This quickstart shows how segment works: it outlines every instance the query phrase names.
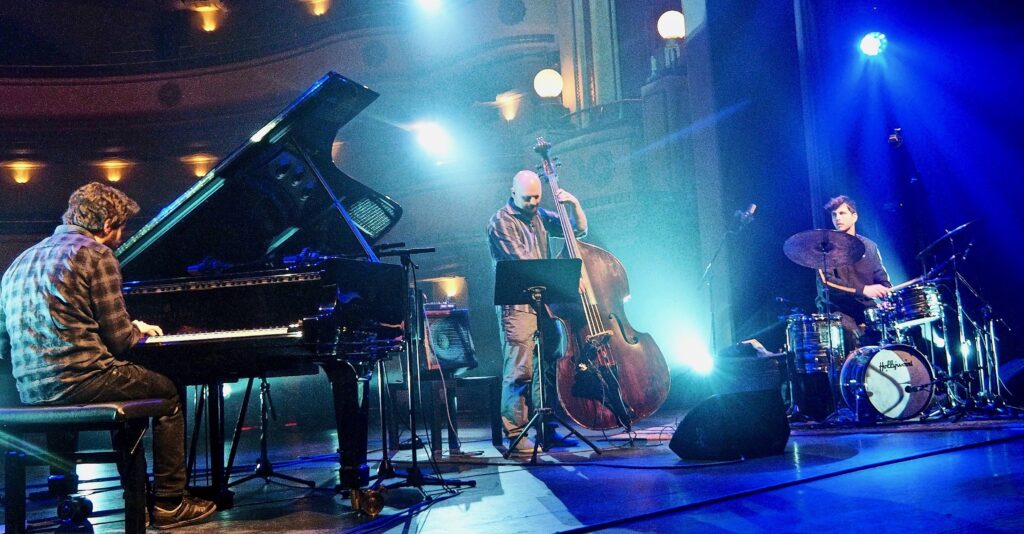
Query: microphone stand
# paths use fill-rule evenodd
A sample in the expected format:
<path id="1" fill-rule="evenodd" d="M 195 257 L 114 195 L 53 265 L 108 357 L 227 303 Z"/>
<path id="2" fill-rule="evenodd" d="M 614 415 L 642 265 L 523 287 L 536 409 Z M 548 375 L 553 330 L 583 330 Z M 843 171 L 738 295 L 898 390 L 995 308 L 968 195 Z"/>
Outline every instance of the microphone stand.
<path id="1" fill-rule="evenodd" d="M 710 344 L 711 354 L 717 354 L 717 338 L 712 279 L 712 268 L 715 264 L 730 236 L 739 234 L 743 229 L 747 225 L 753 220 L 752 216 L 753 210 L 750 210 L 750 215 L 747 215 L 743 212 L 737 211 L 736 214 L 739 215 L 739 222 L 736 228 L 727 230 L 722 236 L 713 255 L 703 270 L 702 276 L 698 285 L 698 289 L 702 287 L 706 286 L 708 290 L 708 295 L 710 326 Z M 756 208 L 756 204 L 751 206 Z"/>
<path id="2" fill-rule="evenodd" d="M 421 248 L 389 250 L 379 253 L 379 257 L 398 256 L 406 274 L 409 296 L 409 311 L 405 325 L 405 349 L 404 353 L 405 377 L 409 411 L 409 426 L 411 434 L 411 464 L 404 472 L 395 469 L 387 455 L 388 451 L 385 444 L 385 456 L 378 470 L 377 479 L 368 491 L 372 492 L 403 487 L 415 487 L 425 499 L 431 499 L 422 488 L 428 485 L 435 485 L 447 488 L 464 486 L 475 487 L 477 481 L 469 480 L 447 479 L 423 474 L 419 467 L 416 404 L 419 393 L 419 369 L 422 344 L 423 320 L 422 308 L 419 304 L 416 271 L 419 267 L 412 260 L 412 255 L 435 252 L 435 248 Z M 403 480 L 385 484 L 385 480 L 399 478 Z M 389 436 L 384 436 L 385 443 Z"/>

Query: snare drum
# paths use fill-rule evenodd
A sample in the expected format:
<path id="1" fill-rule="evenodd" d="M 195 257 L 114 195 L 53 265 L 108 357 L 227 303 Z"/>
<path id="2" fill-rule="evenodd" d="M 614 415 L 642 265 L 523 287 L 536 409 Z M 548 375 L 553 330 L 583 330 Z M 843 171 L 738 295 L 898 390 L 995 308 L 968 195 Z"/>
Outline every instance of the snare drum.
<path id="1" fill-rule="evenodd" d="M 931 402 L 934 392 L 934 375 L 931 365 L 919 351 L 908 345 L 863 346 L 849 356 L 842 368 L 840 379 L 842 396 L 847 405 L 860 416 L 879 416 L 891 419 L 906 420 L 921 414 Z"/>
<path id="2" fill-rule="evenodd" d="M 940 319 L 942 311 L 942 305 L 938 289 L 935 284 L 929 283 L 911 285 L 893 292 L 887 297 L 893 306 L 893 313 L 895 328 L 900 330 L 927 323 Z"/>
<path id="3" fill-rule="evenodd" d="M 787 317 L 787 343 L 790 351 L 794 356 L 794 372 L 799 373 L 810 373 L 829 372 L 829 352 L 830 346 L 836 358 L 836 370 L 840 364 L 842 356 L 845 352 L 840 313 L 833 313 L 829 321 L 824 314 L 813 314 L 809 315 L 795 314 Z"/>

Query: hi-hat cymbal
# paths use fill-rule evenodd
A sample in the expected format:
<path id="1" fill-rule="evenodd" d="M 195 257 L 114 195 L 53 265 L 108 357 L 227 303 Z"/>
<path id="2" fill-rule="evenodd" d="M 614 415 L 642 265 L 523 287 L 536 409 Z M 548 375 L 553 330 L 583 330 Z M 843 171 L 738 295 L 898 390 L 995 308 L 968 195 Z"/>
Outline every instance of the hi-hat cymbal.
<path id="1" fill-rule="evenodd" d="M 790 260 L 799 265 L 815 269 L 828 269 L 850 265 L 862 258 L 865 253 L 865 246 L 861 240 L 852 235 L 834 230 L 815 229 L 801 232 L 793 235 L 785 241 L 783 249 L 785 254 Z"/>

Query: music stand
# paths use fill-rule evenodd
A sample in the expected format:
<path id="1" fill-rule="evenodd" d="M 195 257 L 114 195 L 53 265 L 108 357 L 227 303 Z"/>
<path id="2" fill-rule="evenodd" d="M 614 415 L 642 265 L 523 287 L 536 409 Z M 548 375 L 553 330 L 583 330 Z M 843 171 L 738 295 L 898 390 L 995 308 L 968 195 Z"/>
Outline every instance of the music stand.
<path id="1" fill-rule="evenodd" d="M 501 260 L 496 264 L 495 305 L 513 305 L 528 304 L 532 306 L 537 315 L 537 329 L 534 334 L 536 341 L 534 354 L 540 392 L 539 405 L 535 407 L 533 415 L 521 432 L 511 443 L 503 456 L 506 460 L 530 429 L 537 425 L 538 440 L 534 444 L 532 461 L 536 462 L 538 448 L 546 444 L 545 424 L 549 418 L 554 418 L 568 430 L 600 455 L 601 450 L 546 404 L 546 395 L 544 379 L 544 343 L 540 323 L 541 316 L 545 313 L 545 304 L 578 302 L 580 298 L 579 287 L 583 262 L 579 259 L 542 259 L 537 260 Z"/>

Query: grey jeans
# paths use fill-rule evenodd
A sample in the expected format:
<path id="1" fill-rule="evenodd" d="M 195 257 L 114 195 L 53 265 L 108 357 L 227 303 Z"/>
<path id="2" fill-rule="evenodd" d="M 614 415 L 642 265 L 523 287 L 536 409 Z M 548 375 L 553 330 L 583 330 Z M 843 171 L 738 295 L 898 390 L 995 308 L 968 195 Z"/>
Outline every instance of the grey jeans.
<path id="1" fill-rule="evenodd" d="M 518 436 L 527 424 L 533 408 L 540 404 L 540 374 L 535 362 L 534 353 L 536 345 L 537 316 L 531 313 L 498 307 L 498 317 L 503 357 L 503 377 L 501 397 L 501 415 L 506 434 L 510 439 Z M 543 332 L 545 359 L 543 367 L 546 405 L 551 408 L 558 402 L 554 395 L 557 358 L 562 351 L 564 337 L 557 323 L 544 313 L 540 321 Z"/>
<path id="2" fill-rule="evenodd" d="M 74 387 L 63 402 L 70 403 L 86 403 L 153 398 L 168 399 L 178 406 L 172 415 L 156 418 L 153 422 L 153 453 L 154 495 L 158 497 L 175 497 L 183 494 L 186 483 L 184 432 L 184 419 L 178 387 L 164 375 L 130 363 L 125 365 L 111 367 L 104 372 Z"/>

